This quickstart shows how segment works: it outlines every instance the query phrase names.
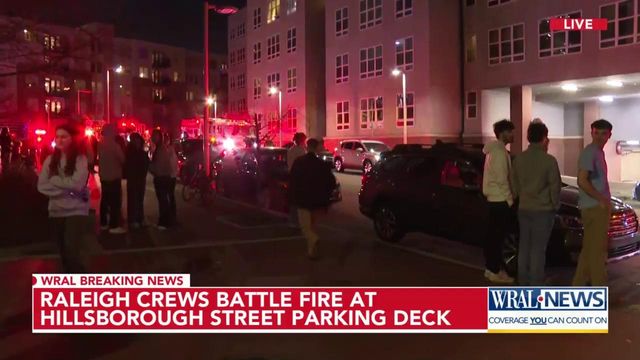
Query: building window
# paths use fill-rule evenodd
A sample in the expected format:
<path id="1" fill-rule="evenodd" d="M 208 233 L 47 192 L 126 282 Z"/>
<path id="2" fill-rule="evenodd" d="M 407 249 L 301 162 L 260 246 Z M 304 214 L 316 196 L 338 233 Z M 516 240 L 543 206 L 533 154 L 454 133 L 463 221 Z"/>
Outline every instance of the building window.
<path id="1" fill-rule="evenodd" d="M 377 46 L 363 49 L 360 50 L 360 78 L 363 79 L 375 77 L 382 76 L 382 67 L 383 63 L 382 58 L 382 44 Z"/>
<path id="2" fill-rule="evenodd" d="M 163 97 L 164 93 L 162 89 L 153 89 L 153 100 L 155 101 L 159 101 L 163 100 L 164 96 Z"/>
<path id="3" fill-rule="evenodd" d="M 396 18 L 400 18 L 411 15 L 413 10 L 412 5 L 413 1 L 411 0 L 396 0 Z"/>
<path id="4" fill-rule="evenodd" d="M 273 88 L 280 89 L 280 74 L 278 73 L 267 74 L 267 86 L 269 89 Z"/>
<path id="5" fill-rule="evenodd" d="M 237 85 L 238 89 L 245 89 L 246 87 L 246 74 L 239 74 L 237 80 Z"/>
<path id="6" fill-rule="evenodd" d="M 260 28 L 262 24 L 261 8 L 255 8 L 253 14 L 253 28 L 254 30 Z"/>
<path id="7" fill-rule="evenodd" d="M 466 48 L 466 62 L 469 63 L 475 62 L 477 55 L 477 37 L 474 33 L 467 41 Z"/>
<path id="8" fill-rule="evenodd" d="M 289 15 L 295 13 L 297 10 L 297 0 L 287 0 L 287 15 Z"/>
<path id="9" fill-rule="evenodd" d="M 45 111 L 51 113 L 59 114 L 62 110 L 62 102 L 58 100 L 47 99 L 46 101 L 45 99 Z"/>
<path id="10" fill-rule="evenodd" d="M 24 40 L 27 41 L 33 41 L 33 33 L 30 31 L 26 29 L 24 29 L 23 32 L 24 36 Z"/>
<path id="11" fill-rule="evenodd" d="M 230 32 L 229 36 L 230 40 L 234 40 L 236 36 L 236 27 L 232 27 L 230 30 Z"/>
<path id="12" fill-rule="evenodd" d="M 348 82 L 349 78 L 349 59 L 348 54 L 343 54 L 336 57 L 336 83 L 343 83 Z"/>
<path id="13" fill-rule="evenodd" d="M 406 114 L 407 126 L 414 126 L 415 111 L 414 98 L 414 93 L 406 93 Z M 404 127 L 403 120 L 404 116 L 403 115 L 403 99 L 402 94 L 397 94 L 397 116 L 396 127 Z"/>
<path id="14" fill-rule="evenodd" d="M 187 91 L 186 94 L 186 101 L 194 101 L 194 92 L 192 91 Z"/>
<path id="15" fill-rule="evenodd" d="M 236 89 L 236 77 L 232 76 L 230 76 L 229 81 L 231 91 Z"/>
<path id="16" fill-rule="evenodd" d="M 257 78 L 254 79 L 254 83 L 253 96 L 254 100 L 256 100 L 260 99 L 262 94 L 262 90 L 261 79 Z"/>
<path id="17" fill-rule="evenodd" d="M 241 23 L 238 27 L 237 32 L 237 36 L 238 38 L 243 37 L 245 36 L 246 30 L 245 23 Z"/>
<path id="18" fill-rule="evenodd" d="M 242 48 L 237 50 L 237 64 L 244 64 L 246 56 L 246 53 L 245 48 Z"/>
<path id="19" fill-rule="evenodd" d="M 268 38 L 267 41 L 268 45 L 267 46 L 267 59 L 272 59 L 276 58 L 280 56 L 280 48 L 279 33 Z"/>
<path id="20" fill-rule="evenodd" d="M 349 24 L 348 11 L 348 7 L 344 7 L 335 11 L 335 28 L 337 37 L 343 36 L 348 34 Z"/>
<path id="21" fill-rule="evenodd" d="M 608 21 L 607 31 L 600 31 L 600 48 L 607 48 L 630 44 L 634 43 L 634 32 L 636 28 L 636 22 L 640 23 L 640 2 L 635 2 L 632 0 L 627 0 L 605 5 L 600 7 L 600 18 L 606 18 Z M 636 31 L 640 34 L 640 28 Z M 640 42 L 640 37 L 637 38 Z"/>
<path id="22" fill-rule="evenodd" d="M 467 119 L 476 119 L 477 117 L 477 108 L 478 104 L 477 93 L 474 91 L 469 91 L 471 92 L 467 92 L 466 96 L 465 107 L 465 114 Z"/>
<path id="23" fill-rule="evenodd" d="M 550 26 L 550 19 L 545 19 L 539 22 L 539 57 L 546 57 L 581 52 L 581 31 L 551 31 Z M 581 12 L 576 12 L 552 18 L 568 18 L 577 19 L 581 18 Z"/>
<path id="24" fill-rule="evenodd" d="M 511 2 L 511 0 L 488 0 L 488 7 L 492 7 L 504 4 Z"/>
<path id="25" fill-rule="evenodd" d="M 360 0 L 360 29 L 362 30 L 378 25 L 382 23 L 382 0 Z"/>
<path id="26" fill-rule="evenodd" d="M 336 107 L 336 122 L 337 130 L 346 130 L 350 128 L 349 101 L 343 101 L 341 102 L 337 102 Z"/>
<path id="27" fill-rule="evenodd" d="M 59 80 L 57 80 L 49 78 L 45 78 L 44 85 L 45 90 L 48 94 L 56 92 L 60 92 L 62 87 L 62 82 Z"/>
<path id="28" fill-rule="evenodd" d="M 396 50 L 396 66 L 405 70 L 412 70 L 413 68 L 414 49 L 413 46 L 413 37 L 408 37 L 403 39 L 398 40 L 395 42 Z"/>
<path id="29" fill-rule="evenodd" d="M 179 72 L 174 72 L 173 74 L 173 78 L 174 82 L 179 82 L 180 80 L 180 76 Z"/>
<path id="30" fill-rule="evenodd" d="M 382 127 L 383 117 L 383 97 L 374 97 L 372 98 L 365 98 L 360 100 L 361 122 L 361 128 L 364 129 L 378 127 Z"/>
<path id="31" fill-rule="evenodd" d="M 246 112 L 247 108 L 247 106 L 246 99 L 242 98 L 244 99 L 240 99 L 238 103 L 238 112 Z"/>
<path id="32" fill-rule="evenodd" d="M 56 50 L 60 48 L 61 44 L 60 36 L 56 36 L 48 34 L 44 34 L 43 39 L 43 44 L 45 49 L 48 50 Z"/>
<path id="33" fill-rule="evenodd" d="M 233 51 L 233 50 L 229 52 L 229 62 L 230 66 L 234 66 L 236 63 L 236 51 Z"/>
<path id="34" fill-rule="evenodd" d="M 286 129 L 292 130 L 296 130 L 297 128 L 297 109 L 293 108 L 289 108 L 286 114 L 285 123 L 284 125 Z"/>
<path id="35" fill-rule="evenodd" d="M 280 0 L 269 0 L 268 8 L 267 23 L 271 23 L 278 19 L 280 15 Z"/>
<path id="36" fill-rule="evenodd" d="M 261 43 L 259 42 L 253 45 L 253 64 L 257 64 L 261 63 Z"/>
<path id="37" fill-rule="evenodd" d="M 296 92 L 297 88 L 297 69 L 295 68 L 289 68 L 287 72 L 287 92 L 289 93 Z"/>
<path id="38" fill-rule="evenodd" d="M 493 65 L 501 63 L 506 63 L 524 61 L 525 56 L 524 31 L 524 24 L 519 24 L 496 29 L 489 30 L 489 64 Z"/>
<path id="39" fill-rule="evenodd" d="M 296 28 L 292 28 L 287 31 L 287 52 L 290 53 L 295 52 L 297 47 L 297 33 Z"/>
<path id="40" fill-rule="evenodd" d="M 140 68 L 139 66 L 139 77 L 145 79 L 149 78 L 149 69 L 150 68 L 141 66 Z"/>

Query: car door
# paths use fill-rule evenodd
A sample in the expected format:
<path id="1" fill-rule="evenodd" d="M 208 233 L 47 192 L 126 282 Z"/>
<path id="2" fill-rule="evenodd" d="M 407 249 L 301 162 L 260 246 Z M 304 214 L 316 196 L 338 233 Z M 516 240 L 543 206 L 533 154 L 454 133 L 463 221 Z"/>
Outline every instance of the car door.
<path id="1" fill-rule="evenodd" d="M 353 165 L 351 165 L 351 167 L 357 169 L 361 169 L 363 163 L 366 156 L 366 151 L 367 151 L 363 144 L 360 142 L 355 142 L 354 144 L 353 157 Z"/>
<path id="2" fill-rule="evenodd" d="M 406 167 L 406 173 L 403 180 L 399 180 L 399 189 L 404 195 L 405 202 L 409 221 L 413 228 L 429 232 L 436 224 L 434 212 L 434 203 L 439 184 L 438 180 L 436 164 L 436 159 L 431 156 L 418 155 L 407 160 Z"/>
<path id="3" fill-rule="evenodd" d="M 343 162 L 343 166 L 347 168 L 347 165 L 350 161 L 350 159 L 353 147 L 353 142 L 348 141 L 342 143 L 341 152 L 341 154 Z"/>

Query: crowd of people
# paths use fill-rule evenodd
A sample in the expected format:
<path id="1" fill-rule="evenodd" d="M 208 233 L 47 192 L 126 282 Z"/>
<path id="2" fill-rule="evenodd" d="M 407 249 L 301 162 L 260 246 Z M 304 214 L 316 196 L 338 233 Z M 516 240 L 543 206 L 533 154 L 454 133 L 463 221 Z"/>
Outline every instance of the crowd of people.
<path id="1" fill-rule="evenodd" d="M 548 151 L 549 144 L 548 127 L 539 119 L 534 119 L 527 128 L 528 148 L 512 160 L 506 146 L 514 141 L 514 124 L 507 120 L 501 120 L 493 125 L 496 140 L 487 144 L 483 150 L 486 155 L 483 180 L 483 192 L 489 204 L 489 231 L 485 243 L 484 252 L 486 264 L 485 277 L 492 282 L 511 283 L 515 280 L 507 274 L 502 255 L 504 240 L 513 221 L 518 221 L 519 227 L 518 272 L 518 284 L 522 286 L 535 286 L 544 285 L 545 276 L 546 248 L 552 232 L 556 212 L 560 206 L 561 179 L 557 161 Z M 592 143 L 585 147 L 579 156 L 578 171 L 579 203 L 584 230 L 583 242 L 576 272 L 573 281 L 573 286 L 605 286 L 607 281 L 606 267 L 608 230 L 611 213 L 611 195 L 607 178 L 607 165 L 603 149 L 612 135 L 612 124 L 601 118 L 591 124 Z"/>

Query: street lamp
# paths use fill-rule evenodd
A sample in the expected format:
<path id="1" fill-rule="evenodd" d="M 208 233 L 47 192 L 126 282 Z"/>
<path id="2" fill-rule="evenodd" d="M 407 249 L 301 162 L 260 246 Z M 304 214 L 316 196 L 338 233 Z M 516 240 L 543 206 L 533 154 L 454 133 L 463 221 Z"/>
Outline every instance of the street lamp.
<path id="1" fill-rule="evenodd" d="M 212 96 L 214 97 L 209 96 L 206 100 L 206 103 L 210 108 L 213 104 L 214 110 L 214 119 L 218 118 L 217 117 L 217 96 Z"/>
<path id="2" fill-rule="evenodd" d="M 111 73 L 111 69 L 107 69 L 107 86 L 106 90 L 107 96 L 106 106 L 107 110 L 107 123 L 111 123 L 111 119 L 110 106 L 111 108 L 110 99 L 110 89 Z M 119 65 L 115 67 L 114 66 L 113 71 L 120 75 L 124 70 L 123 65 Z"/>
<path id="3" fill-rule="evenodd" d="M 204 3 L 204 71 L 205 99 L 209 99 L 210 95 L 209 90 L 209 11 L 212 10 L 221 15 L 228 15 L 235 14 L 238 10 L 238 8 L 231 6 L 222 6 L 210 5 L 207 0 Z M 204 119 L 203 124 L 203 148 L 205 164 L 205 172 L 207 176 L 210 176 L 210 165 L 211 161 L 210 156 L 210 141 L 207 140 L 210 138 L 209 129 L 209 106 L 208 104 L 204 106 L 204 111 L 203 115 Z"/>
<path id="4" fill-rule="evenodd" d="M 402 96 L 403 118 L 403 144 L 408 144 L 407 124 L 407 120 L 406 87 L 406 76 L 405 72 L 397 68 L 392 71 L 392 75 L 396 77 L 402 75 Z"/>
<path id="5" fill-rule="evenodd" d="M 279 146 L 282 147 L 282 95 L 282 91 L 276 87 L 271 87 L 268 92 L 272 95 L 278 94 L 278 111 L 279 131 Z"/>

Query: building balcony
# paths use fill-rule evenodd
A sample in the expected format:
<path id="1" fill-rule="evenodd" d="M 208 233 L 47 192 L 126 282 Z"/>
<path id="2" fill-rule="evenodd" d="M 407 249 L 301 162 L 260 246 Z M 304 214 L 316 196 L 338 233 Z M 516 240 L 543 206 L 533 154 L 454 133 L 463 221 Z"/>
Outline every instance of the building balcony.
<path id="1" fill-rule="evenodd" d="M 160 59 L 155 59 L 152 63 L 152 67 L 155 68 L 167 68 L 171 67 L 171 62 L 169 58 L 162 58 Z"/>

